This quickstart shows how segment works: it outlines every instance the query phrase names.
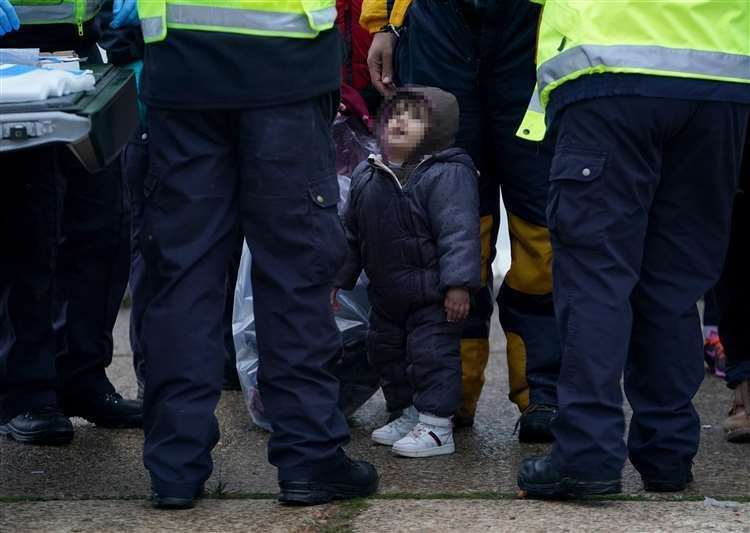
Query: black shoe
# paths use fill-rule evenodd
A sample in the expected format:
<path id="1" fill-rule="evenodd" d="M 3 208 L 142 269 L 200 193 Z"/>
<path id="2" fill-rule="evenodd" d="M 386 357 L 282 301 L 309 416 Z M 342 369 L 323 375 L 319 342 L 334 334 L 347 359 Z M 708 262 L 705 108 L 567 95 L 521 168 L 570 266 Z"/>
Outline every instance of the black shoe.
<path id="1" fill-rule="evenodd" d="M 304 479 L 289 481 L 279 481 L 280 491 L 278 499 L 281 503 L 295 505 L 315 505 L 327 503 L 333 500 L 343 500 L 366 497 L 376 493 L 378 486 L 379 478 L 374 466 L 368 462 L 351 460 L 347 457 L 341 465 L 317 479 Z"/>
<path id="2" fill-rule="evenodd" d="M 67 399 L 63 401 L 65 415 L 71 417 L 75 416 L 81 417 L 103 428 L 140 428 L 143 424 L 143 406 L 141 401 L 124 399 L 118 393 L 107 393 L 105 394 L 82 398 Z"/>
<path id="3" fill-rule="evenodd" d="M 154 491 L 150 498 L 150 502 L 155 509 L 170 510 L 184 510 L 193 508 L 195 504 L 195 500 L 203 497 L 204 491 L 202 486 L 193 497 L 174 497 L 163 495 L 161 495 Z"/>
<path id="4" fill-rule="evenodd" d="M 58 409 L 51 406 L 33 410 L 17 416 L 0 426 L 0 435 L 4 435 L 19 442 L 40 445 L 63 445 L 71 442 L 74 435 L 74 430 L 70 420 Z"/>
<path id="5" fill-rule="evenodd" d="M 531 498 L 565 498 L 569 497 L 578 498 L 586 496 L 617 494 L 622 490 L 620 479 L 601 481 L 584 481 L 563 476 L 552 463 L 551 456 L 546 456 L 529 458 L 524 460 L 521 465 L 518 476 L 518 486 Z"/>
<path id="6" fill-rule="evenodd" d="M 557 410 L 555 407 L 541 404 L 532 404 L 523 412 L 518 422 L 519 432 L 519 441 L 523 443 L 549 443 L 554 441 L 554 437 L 551 431 L 551 424 L 557 414 Z"/>
<path id="7" fill-rule="evenodd" d="M 684 478 L 680 479 L 675 479 L 669 480 L 649 478 L 642 476 L 645 491 L 650 492 L 680 492 L 685 490 L 688 484 L 692 483 L 694 481 L 692 470 L 689 470 Z"/>

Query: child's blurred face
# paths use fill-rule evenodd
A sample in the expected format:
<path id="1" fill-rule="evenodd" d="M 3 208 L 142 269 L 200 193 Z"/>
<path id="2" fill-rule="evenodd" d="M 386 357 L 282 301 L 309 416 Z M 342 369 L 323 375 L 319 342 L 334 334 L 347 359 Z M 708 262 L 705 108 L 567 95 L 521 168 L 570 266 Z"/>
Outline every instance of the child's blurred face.
<path id="1" fill-rule="evenodd" d="M 387 122 L 385 138 L 389 152 L 404 155 L 410 153 L 420 145 L 425 138 L 427 126 L 426 113 L 424 106 L 412 101 L 401 101 L 396 103 Z"/>

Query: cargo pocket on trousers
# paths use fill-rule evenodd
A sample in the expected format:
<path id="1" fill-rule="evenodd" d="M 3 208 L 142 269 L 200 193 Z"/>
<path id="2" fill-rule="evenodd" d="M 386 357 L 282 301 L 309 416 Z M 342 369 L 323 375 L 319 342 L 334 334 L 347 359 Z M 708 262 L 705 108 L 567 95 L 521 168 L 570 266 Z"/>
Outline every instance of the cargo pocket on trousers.
<path id="1" fill-rule="evenodd" d="M 347 251 L 346 240 L 342 223 L 338 215 L 337 204 L 339 200 L 339 189 L 337 177 L 333 176 L 309 184 L 308 192 L 309 197 L 312 202 L 311 217 L 314 230 L 314 238 L 315 248 L 314 259 L 311 265 L 311 271 L 313 279 L 316 283 L 332 283 L 334 277 L 345 261 Z"/>
<path id="2" fill-rule="evenodd" d="M 577 148 L 558 148 L 551 166 L 549 198 L 547 209 L 548 226 L 552 234 L 563 244 L 576 245 L 600 240 L 603 234 L 606 210 L 602 198 L 602 178 L 606 164 L 606 153 L 601 151 Z"/>

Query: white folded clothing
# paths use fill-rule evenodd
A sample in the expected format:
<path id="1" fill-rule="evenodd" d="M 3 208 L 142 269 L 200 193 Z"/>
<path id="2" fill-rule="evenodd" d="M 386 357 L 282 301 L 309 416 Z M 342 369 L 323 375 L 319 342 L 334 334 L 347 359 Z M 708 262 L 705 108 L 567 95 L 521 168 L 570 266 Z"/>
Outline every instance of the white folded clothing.
<path id="1" fill-rule="evenodd" d="M 10 103 L 32 101 L 38 101 L 84 91 L 93 90 L 95 85 L 95 79 L 91 71 L 78 71 L 74 72 L 41 68 L 24 65 L 10 64 L 0 64 L 0 103 Z"/>

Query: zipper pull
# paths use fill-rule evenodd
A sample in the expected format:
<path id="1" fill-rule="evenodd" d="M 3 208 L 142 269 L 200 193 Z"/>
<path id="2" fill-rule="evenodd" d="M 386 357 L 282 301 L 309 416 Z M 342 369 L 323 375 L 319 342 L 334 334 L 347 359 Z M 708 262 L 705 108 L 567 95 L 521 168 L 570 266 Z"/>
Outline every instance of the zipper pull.
<path id="1" fill-rule="evenodd" d="M 78 35 L 79 37 L 83 37 L 84 35 L 84 31 L 82 22 L 78 21 L 77 24 L 78 31 Z"/>

